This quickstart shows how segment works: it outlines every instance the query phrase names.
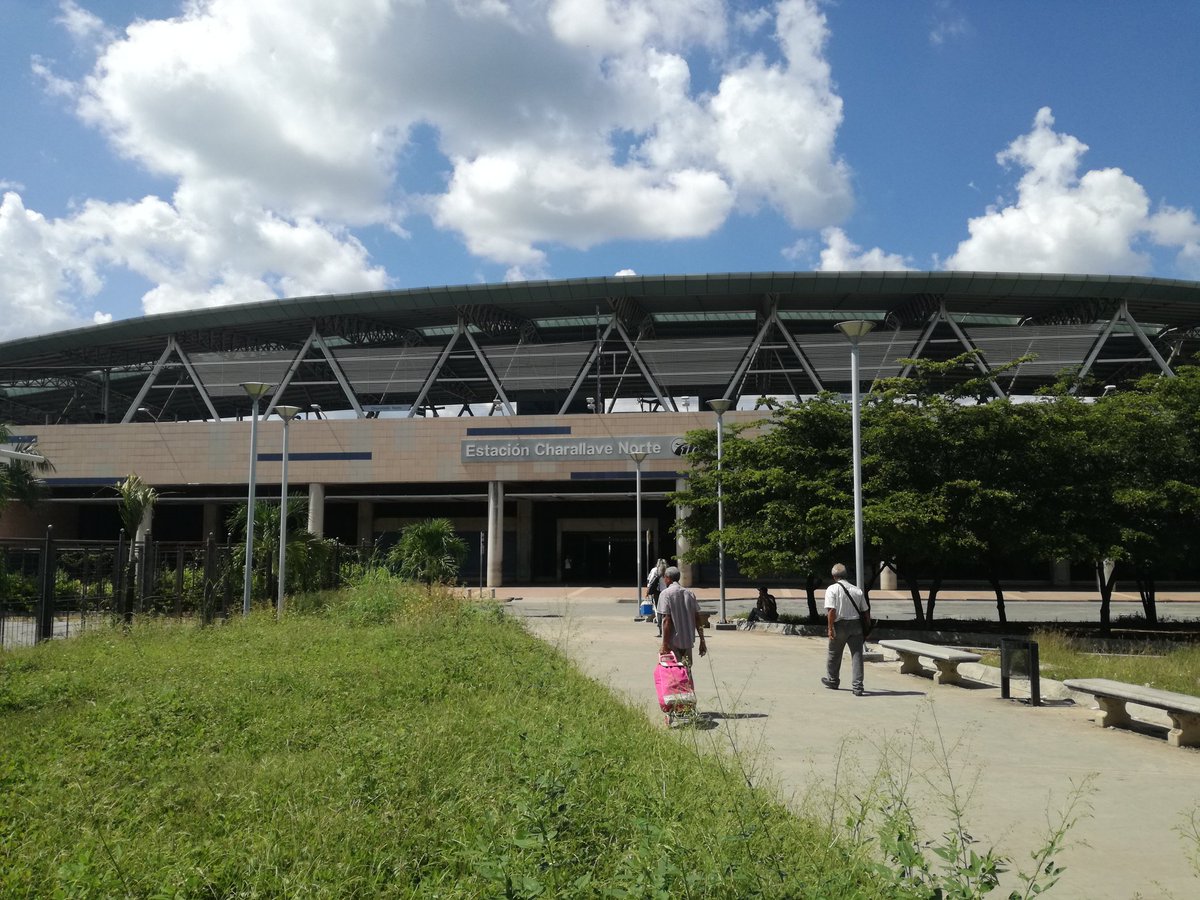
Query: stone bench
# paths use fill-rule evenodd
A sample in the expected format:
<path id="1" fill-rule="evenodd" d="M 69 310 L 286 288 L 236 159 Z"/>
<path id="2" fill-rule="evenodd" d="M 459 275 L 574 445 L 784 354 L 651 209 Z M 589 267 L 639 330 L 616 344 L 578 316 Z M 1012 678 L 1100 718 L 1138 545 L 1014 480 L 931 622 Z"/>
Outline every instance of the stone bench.
<path id="1" fill-rule="evenodd" d="M 1094 719 L 1102 727 L 1126 726 L 1133 720 L 1126 709 L 1126 702 L 1164 710 L 1173 724 L 1167 736 L 1167 743 L 1174 747 L 1200 746 L 1200 697 L 1105 679 L 1069 679 L 1063 682 L 1068 689 L 1093 695 L 1099 707 L 1099 715 Z"/>
<path id="2" fill-rule="evenodd" d="M 935 684 L 955 684 L 961 681 L 957 670 L 958 664 L 979 662 L 981 655 L 952 648 L 908 640 L 884 640 L 879 642 L 880 646 L 895 651 L 899 656 L 901 665 L 899 671 L 903 674 L 923 674 L 924 670 L 919 662 L 919 658 L 924 657 L 933 660 L 937 669 L 933 678 Z"/>

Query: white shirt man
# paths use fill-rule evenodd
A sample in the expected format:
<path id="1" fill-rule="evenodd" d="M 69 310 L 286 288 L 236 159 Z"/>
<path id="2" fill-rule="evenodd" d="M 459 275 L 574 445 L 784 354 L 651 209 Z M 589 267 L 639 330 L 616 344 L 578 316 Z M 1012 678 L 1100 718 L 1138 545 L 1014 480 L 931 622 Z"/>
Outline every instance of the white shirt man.
<path id="1" fill-rule="evenodd" d="M 824 607 L 826 611 L 828 627 L 827 675 L 820 680 L 827 688 L 836 690 L 840 683 L 840 667 L 845 646 L 850 645 L 852 660 L 852 691 L 855 696 L 862 696 L 864 692 L 864 676 L 863 653 L 864 637 L 860 612 L 866 608 L 865 598 L 861 590 L 846 579 L 847 571 L 845 566 L 839 562 L 831 570 L 833 581 L 825 592 Z"/>

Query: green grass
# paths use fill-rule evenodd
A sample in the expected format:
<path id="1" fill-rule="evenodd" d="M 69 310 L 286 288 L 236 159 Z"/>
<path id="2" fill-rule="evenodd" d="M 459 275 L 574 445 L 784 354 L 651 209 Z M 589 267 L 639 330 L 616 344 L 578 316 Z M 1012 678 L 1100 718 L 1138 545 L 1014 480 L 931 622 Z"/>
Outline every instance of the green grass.
<path id="1" fill-rule="evenodd" d="M 1089 642 L 1049 630 L 1040 630 L 1032 635 L 1038 646 L 1041 675 L 1059 681 L 1069 678 L 1104 678 L 1193 695 L 1200 696 L 1200 646 L 1188 645 L 1164 648 L 1161 644 L 1149 645 L 1142 653 L 1100 653 L 1089 650 Z M 999 666 L 999 653 L 984 654 L 983 663 Z"/>
<path id="2" fill-rule="evenodd" d="M 897 888 L 877 882 L 878 869 L 815 823 L 795 817 L 614 698 L 499 613 L 376 578 L 348 594 L 301 598 L 282 624 L 262 614 L 209 629 L 159 623 L 91 634 L 0 656 L 0 896 L 273 897 L 528 897 L 897 896 Z"/>

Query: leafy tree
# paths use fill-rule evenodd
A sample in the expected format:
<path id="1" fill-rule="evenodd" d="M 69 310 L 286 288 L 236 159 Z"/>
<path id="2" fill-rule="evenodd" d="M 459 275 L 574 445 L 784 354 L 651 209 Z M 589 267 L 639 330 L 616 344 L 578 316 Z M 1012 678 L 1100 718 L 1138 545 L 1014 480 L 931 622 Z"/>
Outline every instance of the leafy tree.
<path id="1" fill-rule="evenodd" d="M 449 583 L 455 579 L 467 554 L 467 543 L 455 533 L 452 522 L 445 518 L 434 518 L 404 528 L 398 543 L 389 552 L 389 564 L 396 566 L 404 577 L 424 582 L 427 586 Z"/>
<path id="2" fill-rule="evenodd" d="M 1180 367 L 1177 378 L 1171 379 L 1155 375 L 1142 378 L 1132 390 L 1100 398 L 1094 407 L 1099 429 L 1119 472 L 1114 480 L 1112 503 L 1120 545 L 1113 558 L 1132 565 L 1147 621 L 1157 622 L 1154 575 L 1156 566 L 1170 566 L 1189 560 L 1196 548 L 1196 525 L 1200 507 L 1200 481 L 1197 477 L 1197 423 L 1200 419 L 1200 371 L 1195 366 Z"/>
<path id="3" fill-rule="evenodd" d="M 852 546 L 853 534 L 849 440 L 849 408 L 832 394 L 823 396 L 778 407 L 767 420 L 731 426 L 722 446 L 723 501 L 725 516 L 724 545 L 727 556 L 736 559 L 740 571 L 754 578 L 797 576 L 805 579 L 810 616 L 816 617 L 815 587 L 818 573 L 826 570 Z M 716 523 L 716 439 L 712 429 L 689 431 L 691 469 L 687 489 L 671 495 L 671 501 L 689 507 L 689 517 L 675 526 L 691 544 L 685 561 L 716 558 L 718 546 Z"/>

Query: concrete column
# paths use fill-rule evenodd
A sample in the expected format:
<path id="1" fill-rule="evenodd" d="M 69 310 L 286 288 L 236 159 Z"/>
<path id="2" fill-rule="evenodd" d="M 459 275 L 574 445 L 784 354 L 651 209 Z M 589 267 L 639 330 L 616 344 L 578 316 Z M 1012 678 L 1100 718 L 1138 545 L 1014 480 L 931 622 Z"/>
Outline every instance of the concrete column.
<path id="1" fill-rule="evenodd" d="M 374 502 L 369 500 L 359 500 L 357 506 L 357 542 L 360 547 L 364 543 L 373 544 L 374 540 Z"/>
<path id="2" fill-rule="evenodd" d="M 307 530 L 316 537 L 324 538 L 324 523 L 325 485 L 317 483 L 310 483 L 309 488 L 308 519 Z"/>
<path id="3" fill-rule="evenodd" d="M 1066 587 L 1070 585 L 1071 579 L 1070 567 L 1071 567 L 1070 561 L 1066 560 L 1055 560 L 1051 566 L 1051 584 L 1055 587 Z"/>
<path id="4" fill-rule="evenodd" d="M 681 560 L 679 564 L 681 574 L 681 581 L 686 586 L 695 585 L 698 567 L 692 564 L 685 564 Z M 682 534 L 677 531 L 675 553 L 676 559 L 682 560 L 683 555 L 690 550 L 690 544 Z M 690 510 L 684 506 L 676 506 L 676 519 L 678 523 L 686 520 Z M 676 491 L 686 490 L 688 484 L 687 479 L 676 479 Z"/>
<path id="5" fill-rule="evenodd" d="M 139 525 L 134 539 L 136 543 L 141 543 L 145 541 L 146 537 L 152 530 L 153 514 L 153 505 L 145 507 L 142 519 Z"/>
<path id="6" fill-rule="evenodd" d="M 529 584 L 532 580 L 532 501 L 528 499 L 519 499 L 516 504 L 517 522 L 517 579 L 520 584 Z"/>
<path id="7" fill-rule="evenodd" d="M 503 535 L 504 517 L 503 513 L 504 497 L 504 486 L 502 482 L 494 481 L 488 484 L 488 522 L 486 586 L 490 588 L 501 587 L 503 580 Z"/>
<path id="8" fill-rule="evenodd" d="M 219 520 L 219 505 L 215 503 L 204 503 L 202 509 L 202 539 L 207 540 L 209 535 L 213 535 L 216 540 L 220 541 L 222 536 L 221 524 Z"/>
<path id="9" fill-rule="evenodd" d="M 885 566 L 880 573 L 879 578 L 879 590 L 890 591 L 894 591 L 898 589 L 898 581 L 897 576 L 894 570 Z"/>

